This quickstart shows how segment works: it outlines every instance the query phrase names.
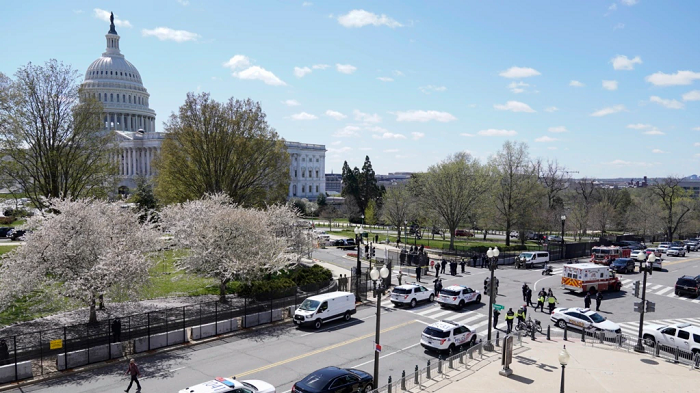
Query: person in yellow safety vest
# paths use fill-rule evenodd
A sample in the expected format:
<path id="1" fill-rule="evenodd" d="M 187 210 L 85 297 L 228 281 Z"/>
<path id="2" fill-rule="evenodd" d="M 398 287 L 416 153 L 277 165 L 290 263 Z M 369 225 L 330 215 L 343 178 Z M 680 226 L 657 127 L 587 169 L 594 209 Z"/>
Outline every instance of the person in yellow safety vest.
<path id="1" fill-rule="evenodd" d="M 511 307 L 506 314 L 505 321 L 506 319 L 507 327 L 507 334 L 511 332 L 512 330 L 514 317 L 514 313 Z"/>
<path id="2" fill-rule="evenodd" d="M 525 321 L 525 314 L 522 308 L 522 307 L 516 312 L 515 317 L 518 319 L 519 323 L 524 323 Z"/>
<path id="3" fill-rule="evenodd" d="M 549 312 L 551 315 L 555 307 L 555 304 L 558 303 L 558 302 L 555 296 L 553 294 L 548 297 L 548 302 Z"/>
<path id="4" fill-rule="evenodd" d="M 536 305 L 535 312 L 539 307 L 541 310 L 541 312 L 545 312 L 543 311 L 545 299 L 544 293 L 543 295 L 542 292 L 538 298 L 537 307 Z"/>

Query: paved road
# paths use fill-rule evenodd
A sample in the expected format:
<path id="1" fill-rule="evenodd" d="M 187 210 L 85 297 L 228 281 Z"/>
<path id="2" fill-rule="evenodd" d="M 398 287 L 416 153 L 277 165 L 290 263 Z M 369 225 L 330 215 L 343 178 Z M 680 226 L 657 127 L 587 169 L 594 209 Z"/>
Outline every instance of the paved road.
<path id="1" fill-rule="evenodd" d="M 275 385 L 280 393 L 289 391 L 293 383 L 313 370 L 329 365 L 359 368 L 371 372 L 373 368 L 373 347 L 375 323 L 374 308 L 365 306 L 359 308 L 354 320 L 344 324 L 330 324 L 318 331 L 296 329 L 291 323 L 271 328 L 267 328 L 212 343 L 180 349 L 140 360 L 144 374 L 143 382 L 144 392 L 176 392 L 182 388 L 220 376 L 236 375 L 239 379 L 262 379 Z M 384 299 L 381 322 L 383 347 L 380 372 L 380 383 L 385 383 L 389 374 L 395 379 L 400 376 L 402 370 L 409 372 L 417 365 L 423 368 L 428 360 L 435 361 L 437 355 L 425 351 L 418 345 L 420 334 L 426 324 L 443 319 L 461 321 L 474 328 L 481 334 L 485 334 L 488 314 L 485 296 L 482 303 L 471 305 L 460 311 L 444 310 L 433 304 L 423 304 L 413 309 L 398 309 Z M 655 272 L 648 279 L 649 299 L 657 302 L 657 313 L 647 315 L 647 320 L 689 320 L 700 326 L 700 299 L 686 299 L 668 295 L 678 276 L 685 274 L 700 275 L 700 253 L 693 253 L 688 257 L 668 260 L 664 267 L 669 271 Z M 500 291 L 496 303 L 515 308 L 522 305 L 521 287 L 524 282 L 537 288 L 552 288 L 562 306 L 583 306 L 583 296 L 562 291 L 559 287 L 560 275 L 542 276 L 539 270 L 502 269 L 495 272 L 500 281 Z M 128 381 L 118 374 L 126 367 L 121 364 L 25 388 L 20 392 L 121 392 Z M 642 276 L 638 273 L 622 276 L 626 284 L 622 292 L 609 294 L 603 303 L 601 314 L 616 322 L 623 323 L 625 332 L 634 332 L 638 315 L 633 312 L 633 303 L 638 300 L 632 296 L 631 283 Z M 455 277 L 445 276 L 444 284 L 464 284 L 481 291 L 487 269 L 467 268 L 466 272 Z M 545 327 L 549 322 L 548 315 L 531 311 L 530 315 L 541 321 Z M 333 251 L 323 250 L 314 256 L 335 255 Z M 433 276 L 427 276 L 422 282 L 432 285 Z"/>

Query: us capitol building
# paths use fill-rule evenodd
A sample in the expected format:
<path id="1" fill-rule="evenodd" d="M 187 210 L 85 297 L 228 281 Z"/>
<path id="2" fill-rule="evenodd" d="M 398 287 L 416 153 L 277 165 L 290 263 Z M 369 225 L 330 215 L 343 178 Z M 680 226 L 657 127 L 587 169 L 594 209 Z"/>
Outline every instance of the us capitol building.
<path id="1" fill-rule="evenodd" d="M 83 93 L 101 101 L 104 107 L 103 122 L 104 130 L 110 130 L 116 133 L 120 149 L 112 158 L 118 166 L 120 179 L 119 191 L 123 193 L 135 187 L 137 176 L 153 177 L 155 168 L 150 164 L 159 152 L 162 141 L 166 138 L 167 133 L 156 131 L 156 112 L 149 107 L 149 94 L 142 81 L 140 73 L 133 64 L 126 60 L 120 49 L 119 43 L 120 37 L 116 31 L 112 16 L 109 31 L 106 35 L 106 51 L 88 67 L 82 85 Z M 291 159 L 288 198 L 304 198 L 315 200 L 319 193 L 325 193 L 325 146 L 287 141 L 286 146 Z"/>

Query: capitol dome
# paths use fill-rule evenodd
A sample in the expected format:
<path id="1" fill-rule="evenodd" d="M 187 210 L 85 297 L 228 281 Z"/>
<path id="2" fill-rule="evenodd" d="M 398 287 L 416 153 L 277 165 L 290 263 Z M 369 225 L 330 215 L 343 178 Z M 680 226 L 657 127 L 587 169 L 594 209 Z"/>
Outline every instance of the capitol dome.
<path id="1" fill-rule="evenodd" d="M 149 93 L 143 85 L 140 73 L 134 65 L 126 60 L 119 47 L 120 37 L 117 33 L 112 19 L 109 30 L 106 36 L 107 50 L 87 68 L 84 80 L 81 85 L 82 93 L 98 100 L 103 104 L 104 110 L 103 121 L 104 129 L 117 131 L 131 137 L 130 133 L 140 130 L 155 132 L 155 112 L 149 106 Z"/>

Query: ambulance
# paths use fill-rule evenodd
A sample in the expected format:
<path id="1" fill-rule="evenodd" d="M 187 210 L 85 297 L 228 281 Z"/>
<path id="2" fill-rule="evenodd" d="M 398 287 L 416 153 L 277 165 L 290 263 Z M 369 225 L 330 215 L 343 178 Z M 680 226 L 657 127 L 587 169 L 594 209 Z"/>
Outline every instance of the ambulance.
<path id="1" fill-rule="evenodd" d="M 609 265 L 615 260 L 619 258 L 630 258 L 632 249 L 624 249 L 620 247 L 616 246 L 597 246 L 592 248 L 591 253 L 591 262 L 596 264 Z"/>
<path id="2" fill-rule="evenodd" d="M 580 264 L 565 264 L 563 267 L 561 283 L 562 287 L 571 291 L 580 292 L 590 291 L 593 289 L 596 291 L 604 291 L 608 290 L 617 291 L 621 289 L 622 285 L 618 277 L 616 277 L 614 272 L 610 270 L 608 266 L 603 266 L 592 263 L 584 263 Z"/>

